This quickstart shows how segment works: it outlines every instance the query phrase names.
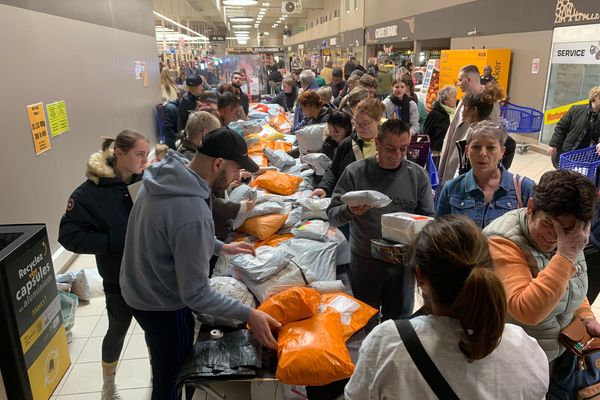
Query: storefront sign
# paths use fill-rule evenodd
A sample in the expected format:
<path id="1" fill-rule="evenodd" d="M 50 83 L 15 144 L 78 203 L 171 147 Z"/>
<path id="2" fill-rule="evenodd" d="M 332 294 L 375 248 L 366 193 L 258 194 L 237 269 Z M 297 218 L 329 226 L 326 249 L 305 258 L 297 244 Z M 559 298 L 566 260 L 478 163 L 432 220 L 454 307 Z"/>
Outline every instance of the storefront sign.
<path id="1" fill-rule="evenodd" d="M 38 155 L 43 153 L 51 149 L 51 146 L 47 130 L 43 103 L 38 103 L 27 106 L 30 127 L 33 137 L 35 154 Z"/>
<path id="2" fill-rule="evenodd" d="M 66 106 L 64 100 L 48 104 L 46 106 L 48 114 L 48 121 L 50 126 L 52 138 L 65 132 L 69 131 L 69 124 L 66 110 Z"/>
<path id="3" fill-rule="evenodd" d="M 299 50 L 304 50 L 305 47 L 304 44 L 299 44 L 298 47 Z"/>
<path id="4" fill-rule="evenodd" d="M 330 41 L 330 46 L 334 46 L 337 45 L 337 38 L 333 37 L 335 38 L 331 38 Z"/>
<path id="5" fill-rule="evenodd" d="M 226 37 L 222 35 L 210 35 L 209 37 L 209 41 L 212 42 L 224 42 L 226 41 Z"/>
<path id="6" fill-rule="evenodd" d="M 547 110 L 544 113 L 544 125 L 556 124 L 568 111 L 574 105 L 586 104 L 590 101 L 587 99 L 583 100 Z"/>
<path id="7" fill-rule="evenodd" d="M 398 34 L 398 25 L 390 25 L 392 26 L 388 26 L 380 28 L 375 29 L 375 39 L 379 39 L 384 38 L 397 36 Z"/>
<path id="8" fill-rule="evenodd" d="M 565 43 L 554 43 L 552 54 L 552 64 L 600 64 L 600 42 L 567 42 Z"/>
<path id="9" fill-rule="evenodd" d="M 253 50 L 254 53 L 274 53 L 283 52 L 283 49 L 279 47 L 254 47 Z"/>

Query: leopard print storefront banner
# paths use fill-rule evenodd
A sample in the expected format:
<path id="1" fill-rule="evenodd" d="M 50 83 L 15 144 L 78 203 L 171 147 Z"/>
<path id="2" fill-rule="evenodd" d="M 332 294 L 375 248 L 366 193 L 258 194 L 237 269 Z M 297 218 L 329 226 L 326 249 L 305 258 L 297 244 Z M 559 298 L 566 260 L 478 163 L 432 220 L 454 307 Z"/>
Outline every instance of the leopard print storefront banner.
<path id="1" fill-rule="evenodd" d="M 586 13 L 578 11 L 575 6 L 571 0 L 557 0 L 555 12 L 555 19 L 554 24 L 561 23 L 584 21 L 591 21 L 600 19 L 600 14 L 596 12 L 597 13 Z"/>

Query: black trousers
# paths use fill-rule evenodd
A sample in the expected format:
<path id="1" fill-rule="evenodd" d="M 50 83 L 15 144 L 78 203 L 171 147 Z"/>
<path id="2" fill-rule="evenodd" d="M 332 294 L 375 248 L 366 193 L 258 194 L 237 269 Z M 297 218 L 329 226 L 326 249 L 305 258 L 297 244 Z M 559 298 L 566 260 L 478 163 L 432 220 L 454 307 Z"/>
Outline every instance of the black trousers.
<path id="1" fill-rule="evenodd" d="M 106 363 L 110 363 L 118 361 L 123 347 L 127 332 L 130 326 L 132 318 L 132 310 L 126 303 L 120 293 L 110 292 L 105 292 L 105 299 L 109 324 L 108 329 L 103 340 L 102 347 L 102 361 Z"/>
<path id="2" fill-rule="evenodd" d="M 174 311 L 142 311 L 133 309 L 133 314 L 145 333 L 146 341 L 150 349 L 153 383 L 152 400 L 179 400 L 176 388 L 177 380 L 181 367 L 193 345 L 194 333 L 194 320 L 189 307 Z"/>
<path id="3" fill-rule="evenodd" d="M 589 243 L 584 250 L 584 254 L 587 266 L 588 282 L 588 286 L 587 297 L 589 301 L 590 305 L 592 305 L 600 292 L 600 250 L 593 243 Z"/>
<path id="4" fill-rule="evenodd" d="M 398 265 L 388 263 L 371 258 L 362 257 L 352 252 L 351 259 L 351 281 L 353 293 L 356 298 L 379 310 L 381 314 L 381 320 L 405 318 L 411 315 L 414 305 L 414 280 L 408 268 Z M 375 315 L 365 328 L 369 333 L 379 322 L 379 316 Z"/>

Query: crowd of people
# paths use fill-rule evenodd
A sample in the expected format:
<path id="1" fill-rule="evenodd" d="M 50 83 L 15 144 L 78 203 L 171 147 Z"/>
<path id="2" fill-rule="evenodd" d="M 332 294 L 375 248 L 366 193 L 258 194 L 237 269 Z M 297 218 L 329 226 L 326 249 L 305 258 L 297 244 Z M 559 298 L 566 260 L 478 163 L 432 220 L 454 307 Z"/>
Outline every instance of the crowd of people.
<path id="1" fill-rule="evenodd" d="M 402 332 L 412 330 L 457 398 L 560 398 L 562 391 L 573 393 L 576 388 L 565 386 L 565 371 L 577 375 L 577 358 L 559 343 L 559 332 L 576 319 L 581 319 L 591 336 L 600 336 L 600 326 L 590 308 L 600 289 L 599 262 L 600 224 L 597 220 L 597 187 L 585 177 L 575 172 L 558 170 L 545 173 L 537 185 L 530 178 L 510 173 L 516 143 L 499 124 L 502 91 L 486 71 L 483 76 L 474 64 L 461 68 L 457 83 L 465 94 L 457 105 L 456 87 L 442 87 L 429 113 L 415 94 L 411 71 L 402 69 L 394 77 L 384 65 L 359 68 L 353 58 L 341 68 L 328 64 L 319 72 L 294 69 L 280 79 L 274 101 L 290 114 L 292 134 L 317 123 L 327 126 L 321 152 L 331 159 L 331 165 L 317 181 L 311 196 L 332 198 L 327 213 L 330 224 L 341 229 L 349 240 L 351 255 L 349 273 L 353 295 L 381 312 L 369 321 L 356 369 L 345 388 L 346 399 L 387 398 L 437 398 L 430 381 L 423 378 Z M 236 72 L 213 91 L 200 74 L 187 75 L 183 94 L 168 73 L 161 73 L 164 107 L 163 146 L 156 151 L 156 162 L 146 168 L 151 142 L 145 135 L 126 129 L 113 142 L 107 139 L 89 161 L 86 181 L 72 194 L 60 226 L 59 243 L 75 253 L 95 254 L 105 288 L 109 325 L 102 347 L 103 399 L 120 399 L 115 382 L 116 367 L 132 316 L 143 328 L 152 359 L 153 399 L 178 399 L 175 387 L 179 369 L 193 342 L 193 311 L 245 320 L 260 343 L 275 349 L 278 322 L 266 314 L 220 294 L 210 287 L 211 257 L 221 254 L 254 254 L 254 246 L 243 242 L 224 243 L 234 217 L 255 207 L 253 201 L 230 202 L 226 192 L 259 170 L 242 136 L 227 127 L 231 122 L 247 118 L 250 100 L 242 89 L 243 73 Z M 381 215 L 398 211 L 434 217 L 410 247 L 406 265 L 396 265 L 376 259 L 371 253 L 371 240 L 381 238 Z M 589 105 L 573 107 L 555 131 L 551 151 L 556 154 L 598 142 L 600 87 L 591 91 Z M 420 133 L 428 135 L 441 183 L 436 205 L 428 171 L 407 157 L 411 139 Z M 343 194 L 358 190 L 376 190 L 393 200 L 385 209 L 367 205 L 349 206 L 340 199 Z M 425 304 L 418 316 L 413 316 L 415 285 L 420 289 Z M 127 186 L 143 181 L 134 203 Z M 394 321 L 410 318 L 408 327 Z"/>

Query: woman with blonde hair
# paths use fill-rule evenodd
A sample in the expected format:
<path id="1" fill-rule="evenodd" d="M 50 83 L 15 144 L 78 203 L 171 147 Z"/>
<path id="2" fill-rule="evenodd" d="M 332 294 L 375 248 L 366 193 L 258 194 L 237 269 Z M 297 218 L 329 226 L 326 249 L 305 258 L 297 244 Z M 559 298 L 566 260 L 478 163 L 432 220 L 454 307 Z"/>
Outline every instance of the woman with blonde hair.
<path id="1" fill-rule="evenodd" d="M 429 223 L 418 236 L 411 247 L 409 262 L 422 293 L 426 309 L 430 314 L 403 321 L 385 321 L 374 329 L 362 344 L 356 369 L 345 389 L 345 399 L 399 399 L 403 398 L 426 399 L 543 399 L 548 386 L 548 368 L 545 354 L 535 341 L 521 327 L 505 323 L 507 312 L 506 296 L 501 282 L 495 275 L 486 237 L 474 223 L 464 216 L 446 216 Z M 425 359 L 429 358 L 441 376 L 433 383 L 426 380 L 423 372 L 414 361 L 415 344 L 422 344 Z M 449 387 L 445 394 L 439 391 L 445 382 Z M 407 340 L 411 333 L 417 336 L 412 340 Z"/>
<path id="2" fill-rule="evenodd" d="M 163 68 L 160 74 L 161 91 L 162 97 L 162 102 L 165 103 L 171 101 L 176 101 L 179 96 L 179 92 L 178 88 L 176 84 L 170 76 L 170 72 L 168 68 Z"/>
<path id="3" fill-rule="evenodd" d="M 94 254 L 99 272 L 103 279 L 108 323 L 108 328 L 102 343 L 102 369 L 103 375 L 102 400 L 121 400 L 115 384 L 115 375 L 118 362 L 132 317 L 131 310 L 122 297 L 119 277 L 123 255 L 128 218 L 133 205 L 128 186 L 141 180 L 143 171 L 146 167 L 150 144 L 145 136 L 133 130 L 123 130 L 115 139 L 105 138 L 102 143 L 102 150 L 91 155 L 87 167 L 86 175 L 87 180 L 76 189 L 69 198 L 66 211 L 60 222 L 58 242 L 66 249 L 78 254 Z"/>
<path id="4" fill-rule="evenodd" d="M 368 97 L 358 103 L 352 121 L 353 121 L 354 131 L 339 144 L 331 165 L 327 170 L 323 178 L 312 194 L 321 197 L 330 197 L 340 177 L 348 165 L 355 161 L 370 157 L 377 154 L 375 141 L 384 111 L 384 107 L 379 99 Z"/>

